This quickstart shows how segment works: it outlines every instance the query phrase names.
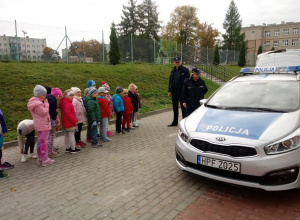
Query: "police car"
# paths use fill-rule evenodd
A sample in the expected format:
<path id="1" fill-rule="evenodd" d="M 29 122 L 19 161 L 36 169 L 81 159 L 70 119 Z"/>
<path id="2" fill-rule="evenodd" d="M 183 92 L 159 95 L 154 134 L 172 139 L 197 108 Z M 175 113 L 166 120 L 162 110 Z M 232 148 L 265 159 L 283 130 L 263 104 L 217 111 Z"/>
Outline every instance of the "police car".
<path id="1" fill-rule="evenodd" d="M 300 187 L 299 168 L 300 162 L 300 66 L 267 66 L 251 68 L 245 68 L 241 70 L 241 75 L 237 76 L 221 87 L 207 100 L 201 100 L 202 105 L 189 116 L 181 121 L 178 135 L 176 139 L 175 148 L 177 166 L 182 170 L 219 181 L 272 191 L 285 190 Z"/>

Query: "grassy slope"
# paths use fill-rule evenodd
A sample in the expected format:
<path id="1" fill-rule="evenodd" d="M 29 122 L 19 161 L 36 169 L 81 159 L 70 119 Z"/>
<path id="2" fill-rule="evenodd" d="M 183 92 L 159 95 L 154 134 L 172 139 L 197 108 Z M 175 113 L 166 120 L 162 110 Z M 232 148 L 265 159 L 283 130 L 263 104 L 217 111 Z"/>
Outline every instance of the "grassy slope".
<path id="1" fill-rule="evenodd" d="M 89 79 L 93 79 L 96 83 L 98 89 L 102 81 L 106 81 L 111 88 L 110 94 L 113 95 L 116 87 L 121 86 L 126 89 L 130 83 L 134 82 L 139 88 L 139 93 L 141 98 L 142 106 L 141 112 L 151 111 L 168 107 L 171 107 L 171 101 L 167 94 L 168 82 L 170 71 L 173 65 L 130 64 L 113 65 L 91 64 L 72 64 L 56 63 L 52 64 L 48 63 L 0 63 L 0 107 L 3 111 L 9 132 L 5 141 L 16 139 L 16 126 L 21 120 L 31 118 L 31 114 L 27 109 L 27 102 L 33 95 L 33 89 L 36 84 L 40 84 L 44 86 L 58 87 L 63 91 L 74 86 L 81 88 L 82 92 L 86 87 L 86 83 Z M 209 80 L 205 80 L 209 90 L 206 96 L 207 99 L 219 86 Z"/>

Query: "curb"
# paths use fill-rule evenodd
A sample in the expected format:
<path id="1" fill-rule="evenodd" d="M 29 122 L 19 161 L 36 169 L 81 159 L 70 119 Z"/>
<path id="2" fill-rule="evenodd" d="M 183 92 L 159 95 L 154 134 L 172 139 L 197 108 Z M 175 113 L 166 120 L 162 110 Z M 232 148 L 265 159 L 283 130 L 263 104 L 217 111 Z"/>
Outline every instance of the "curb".
<path id="1" fill-rule="evenodd" d="M 140 114 L 139 113 L 139 118 L 142 118 L 157 114 L 158 114 L 172 110 L 172 108 L 164 108 L 166 109 L 162 109 L 148 112 Z M 12 141 L 6 142 L 3 143 L 3 147 L 6 148 L 16 146 L 18 146 L 18 141 L 16 140 Z M 56 132 L 56 137 L 63 136 L 64 134 L 63 130 L 61 130 Z M 115 124 L 115 119 L 109 121 L 109 124 Z M 85 124 L 82 128 L 82 130 L 86 130 L 86 126 Z M 37 137 L 35 137 L 35 138 L 37 142 Z"/>

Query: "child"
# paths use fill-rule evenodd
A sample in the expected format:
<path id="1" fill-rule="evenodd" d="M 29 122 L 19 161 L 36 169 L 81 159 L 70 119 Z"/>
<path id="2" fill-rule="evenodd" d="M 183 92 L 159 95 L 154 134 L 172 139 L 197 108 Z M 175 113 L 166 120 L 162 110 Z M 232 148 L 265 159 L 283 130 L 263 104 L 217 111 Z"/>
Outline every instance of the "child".
<path id="1" fill-rule="evenodd" d="M 116 133 L 119 134 L 125 134 L 125 133 L 121 128 L 122 120 L 122 116 L 124 109 L 123 101 L 121 95 L 123 91 L 123 88 L 121 87 L 117 87 L 116 90 L 116 94 L 113 95 L 112 99 L 114 107 L 114 110 L 116 114 Z"/>
<path id="2" fill-rule="evenodd" d="M 134 117 L 134 121 L 137 123 L 135 124 L 139 124 L 137 122 L 137 118 L 139 114 L 139 109 L 141 108 L 141 104 L 139 95 L 138 91 L 138 87 L 136 85 L 135 89 L 136 87 L 135 91 L 137 96 L 138 104 L 138 112 L 135 112 Z"/>
<path id="3" fill-rule="evenodd" d="M 111 117 L 113 116 L 114 112 L 113 104 L 112 99 L 113 98 L 109 95 L 110 89 L 109 85 L 104 81 L 102 83 L 102 87 L 104 87 L 107 92 L 105 95 L 105 99 L 107 100 L 110 110 Z M 112 132 L 108 130 L 108 125 L 107 128 L 107 136 L 113 136 L 113 132 Z M 109 123 L 109 119 L 110 119 L 109 117 L 108 121 Z"/>
<path id="4" fill-rule="evenodd" d="M 18 142 L 20 149 L 20 153 L 23 154 L 22 159 L 21 157 L 21 162 L 26 162 L 28 158 L 37 158 L 37 157 L 34 153 L 35 137 L 35 133 L 34 124 L 33 120 L 31 120 L 25 119 L 19 123 L 17 128 Z M 23 136 L 26 136 L 25 149 L 24 151 L 24 148 Z M 28 155 L 28 150 L 30 147 L 30 155 Z"/>
<path id="5" fill-rule="evenodd" d="M 72 87 L 71 89 L 74 93 L 75 95 L 73 100 L 73 104 L 76 115 L 77 121 L 78 121 L 77 128 L 75 131 L 75 136 L 76 146 L 78 146 L 84 148 L 86 144 L 82 141 L 81 140 L 81 132 L 83 124 L 83 123 L 87 121 L 86 116 L 86 109 L 85 109 L 81 95 L 81 91 L 80 89 L 76 87 Z"/>
<path id="6" fill-rule="evenodd" d="M 64 92 L 62 99 L 60 100 L 59 107 L 61 110 L 61 117 L 62 127 L 64 130 L 65 137 L 64 137 L 66 149 L 66 152 L 77 153 L 81 151 L 75 147 L 74 132 L 77 124 L 77 120 L 73 104 L 72 103 L 74 96 L 74 92 L 70 89 L 69 89 Z"/>
<path id="7" fill-rule="evenodd" d="M 38 159 L 38 163 L 43 165 L 41 166 L 46 166 L 55 162 L 56 161 L 49 158 L 48 159 L 47 150 L 47 141 L 50 129 L 51 129 L 51 125 L 49 113 L 49 105 L 48 101 L 45 97 L 47 92 L 45 88 L 44 87 L 40 85 L 36 85 L 33 91 L 34 95 L 28 102 L 27 107 L 28 109 L 31 113 L 34 123 L 35 130 L 37 131 L 38 141 L 37 147 Z"/>
<path id="8" fill-rule="evenodd" d="M 105 94 L 109 92 L 103 87 L 99 87 L 98 92 L 98 96 L 97 101 L 98 101 L 101 113 L 101 118 L 102 120 L 100 124 L 100 139 L 104 140 L 102 141 L 104 142 L 108 142 L 112 140 L 109 138 L 107 138 L 107 134 L 108 120 L 111 116 L 109 106 L 107 101 L 104 96 L 105 96 Z"/>
<path id="9" fill-rule="evenodd" d="M 0 164 L 0 169 L 9 169 L 14 168 L 14 165 L 13 165 L 8 162 L 6 162 L 2 154 L 3 148 L 3 138 L 6 137 L 7 128 L 6 125 L 4 116 L 0 108 L 0 126 L 2 127 L 2 131 L 0 137 L 0 149 L 1 153 Z"/>
<path id="10" fill-rule="evenodd" d="M 128 96 L 130 97 L 132 103 L 133 109 L 133 113 L 131 115 L 131 123 L 132 121 L 131 129 L 133 129 L 133 127 L 137 127 L 139 126 L 135 120 L 134 122 L 134 116 L 138 111 L 138 103 L 137 96 L 135 91 L 135 87 L 136 87 L 134 83 L 131 83 L 128 88 L 129 92 Z"/>
<path id="11" fill-rule="evenodd" d="M 133 111 L 133 108 L 130 97 L 128 97 L 128 91 L 126 88 L 123 92 L 123 96 L 122 98 L 124 106 L 123 119 L 122 125 L 122 129 L 125 129 L 125 124 L 127 124 L 127 132 L 130 132 L 130 117 Z"/>
<path id="12" fill-rule="evenodd" d="M 97 135 L 98 122 L 101 121 L 101 116 L 99 104 L 98 105 L 97 98 L 98 94 L 96 89 L 93 87 L 91 87 L 89 91 L 89 97 L 88 95 L 86 99 L 87 113 L 88 123 L 91 124 L 91 128 L 92 144 L 93 147 L 99 147 L 103 146 L 99 143 L 98 144 Z"/>
<path id="13" fill-rule="evenodd" d="M 93 87 L 96 88 L 96 84 L 93 80 L 89 80 L 87 83 L 87 88 Z"/>
<path id="14" fill-rule="evenodd" d="M 3 138 L 3 133 L 1 123 L 0 126 L 0 162 L 2 159 L 2 154 Z M 4 173 L 4 168 L 0 168 L 0 178 L 5 178 L 9 176 L 9 175 Z"/>
<path id="15" fill-rule="evenodd" d="M 62 95 L 60 90 L 57 87 L 55 90 L 54 94 L 58 95 L 57 96 L 56 98 L 53 94 L 52 96 L 52 88 L 48 87 L 45 87 L 47 91 L 46 99 L 48 100 L 49 106 L 49 112 L 51 124 L 51 129 L 49 133 L 47 144 L 48 154 L 49 157 L 57 157 L 61 156 L 60 154 L 54 151 L 54 146 L 53 148 L 55 136 L 56 130 L 56 124 L 55 122 L 57 118 L 57 107 L 58 109 L 57 103 Z"/>

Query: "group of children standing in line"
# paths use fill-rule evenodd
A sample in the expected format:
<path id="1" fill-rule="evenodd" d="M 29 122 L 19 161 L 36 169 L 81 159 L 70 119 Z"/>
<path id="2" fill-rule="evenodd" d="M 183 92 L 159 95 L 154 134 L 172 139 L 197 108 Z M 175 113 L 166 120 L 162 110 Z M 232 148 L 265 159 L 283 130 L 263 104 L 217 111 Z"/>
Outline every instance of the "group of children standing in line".
<path id="1" fill-rule="evenodd" d="M 87 87 L 84 91 L 84 97 L 81 97 L 81 91 L 77 86 L 67 90 L 62 94 L 59 88 L 44 87 L 40 85 L 36 85 L 33 91 L 34 95 L 28 102 L 27 107 L 31 113 L 33 120 L 26 119 L 20 122 L 17 129 L 19 146 L 22 157 L 21 162 L 26 162 L 28 158 L 37 158 L 37 163 L 46 166 L 55 162 L 52 158 L 61 156 L 57 147 L 54 146 L 55 134 L 61 124 L 64 131 L 65 152 L 76 153 L 80 152 L 80 149 L 75 147 L 85 147 L 86 143 L 81 140 L 81 134 L 83 123 L 87 122 L 87 137 L 86 141 L 91 143 L 93 147 L 102 147 L 101 143 L 97 140 L 99 136 L 103 143 L 111 141 L 108 137 L 114 134 L 108 130 L 109 120 L 115 112 L 116 116 L 116 134 L 125 134 L 124 130 L 129 131 L 139 126 L 137 122 L 138 111 L 141 106 L 137 86 L 132 82 L 126 90 L 121 87 L 116 87 L 116 93 L 112 98 L 109 94 L 110 88 L 106 82 L 102 81 L 102 86 L 96 89 L 96 83 L 92 80 L 87 81 Z M 2 148 L 0 151 L 0 160 L 2 159 L 0 169 L 0 179 L 9 176 L 3 172 L 4 169 L 13 168 L 14 166 L 3 160 L 2 155 Z M 3 115 L 0 109 L 0 149 L 3 145 L 3 136 L 7 131 Z M 37 131 L 38 142 L 37 145 L 37 157 L 34 153 L 35 137 L 35 131 Z M 23 136 L 26 136 L 25 149 L 24 147 Z M 58 110 L 61 110 L 61 120 L 59 119 Z M 30 154 L 27 153 L 30 148 Z"/>

